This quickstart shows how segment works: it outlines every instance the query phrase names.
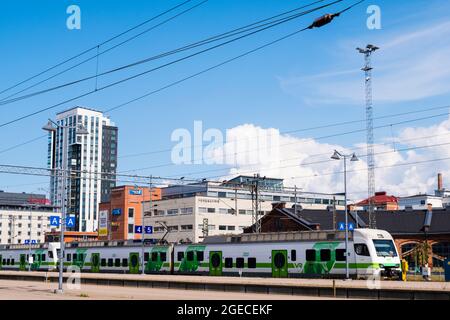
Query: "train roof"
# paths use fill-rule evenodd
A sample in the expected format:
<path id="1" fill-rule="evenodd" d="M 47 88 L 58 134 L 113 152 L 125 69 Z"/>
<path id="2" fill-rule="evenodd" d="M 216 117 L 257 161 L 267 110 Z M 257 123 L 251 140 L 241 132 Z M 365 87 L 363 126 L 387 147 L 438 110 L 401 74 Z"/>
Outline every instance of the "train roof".
<path id="1" fill-rule="evenodd" d="M 319 231 L 274 232 L 270 233 L 253 233 L 235 234 L 211 236 L 205 238 L 203 242 L 204 244 L 227 243 L 237 243 L 260 242 L 283 241 L 328 241 L 345 240 L 345 231 L 325 230 Z M 353 232 L 349 230 L 349 239 L 353 239 Z"/>

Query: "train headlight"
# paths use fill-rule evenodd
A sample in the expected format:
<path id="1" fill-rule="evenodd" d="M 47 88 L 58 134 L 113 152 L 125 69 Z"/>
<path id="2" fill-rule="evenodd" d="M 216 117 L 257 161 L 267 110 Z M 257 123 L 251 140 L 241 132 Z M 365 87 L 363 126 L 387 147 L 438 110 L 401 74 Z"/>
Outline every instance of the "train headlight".
<path id="1" fill-rule="evenodd" d="M 382 264 L 380 264 L 380 268 L 384 268 L 384 265 Z"/>

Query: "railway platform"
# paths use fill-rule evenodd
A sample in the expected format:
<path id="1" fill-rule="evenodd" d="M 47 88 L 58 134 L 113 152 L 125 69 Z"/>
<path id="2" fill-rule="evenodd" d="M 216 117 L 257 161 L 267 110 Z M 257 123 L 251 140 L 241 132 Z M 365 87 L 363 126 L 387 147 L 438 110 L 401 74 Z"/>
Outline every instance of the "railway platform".
<path id="1" fill-rule="evenodd" d="M 218 277 L 202 276 L 164 275 L 114 274 L 79 273 L 80 284 L 146 288 L 158 288 L 231 292 L 294 295 L 321 297 L 329 297 L 359 299 L 374 299 L 378 300 L 391 299 L 424 300 L 429 299 L 450 300 L 450 283 L 442 282 L 419 282 L 381 281 L 377 282 L 362 280 L 355 280 L 307 279 L 281 278 Z M 58 282 L 58 272 L 52 272 L 0 271 L 0 280 L 18 280 L 31 281 Z M 74 274 L 64 273 L 65 282 Z"/>

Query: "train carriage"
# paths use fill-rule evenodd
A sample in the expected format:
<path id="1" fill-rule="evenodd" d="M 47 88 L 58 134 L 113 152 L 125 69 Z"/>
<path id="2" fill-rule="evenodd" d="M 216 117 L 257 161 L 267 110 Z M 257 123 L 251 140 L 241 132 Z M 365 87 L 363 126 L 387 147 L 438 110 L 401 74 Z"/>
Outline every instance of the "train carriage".
<path id="1" fill-rule="evenodd" d="M 142 272 L 142 259 L 144 263 L 145 273 L 158 274 L 170 273 L 177 274 L 194 274 L 214 276 L 255 276 L 280 278 L 291 277 L 323 278 L 344 277 L 346 273 L 345 234 L 339 231 L 309 231 L 307 232 L 290 232 L 212 236 L 197 244 L 155 245 L 142 245 L 140 241 L 93 241 L 67 244 L 64 257 L 64 270 L 77 268 L 82 272 L 105 273 L 127 273 L 136 274 Z M 398 277 L 400 273 L 400 260 L 391 235 L 387 231 L 371 229 L 357 229 L 350 232 L 348 254 L 350 276 L 354 278 L 365 278 L 375 275 L 391 277 Z M 59 255 L 59 242 L 39 245 L 0 245 L 0 269 L 11 270 L 53 270 L 58 268 L 55 257 Z M 33 263 L 29 265 L 29 254 L 33 256 Z"/>

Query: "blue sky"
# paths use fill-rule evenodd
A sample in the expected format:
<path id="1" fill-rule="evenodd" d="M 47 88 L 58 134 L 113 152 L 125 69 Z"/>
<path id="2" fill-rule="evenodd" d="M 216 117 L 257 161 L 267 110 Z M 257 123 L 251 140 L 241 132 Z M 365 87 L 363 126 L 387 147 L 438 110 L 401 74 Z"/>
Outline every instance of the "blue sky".
<path id="1" fill-rule="evenodd" d="M 224 132 L 233 128 L 238 132 L 246 124 L 253 128 L 275 128 L 283 132 L 342 121 L 356 120 L 365 118 L 363 76 L 360 70 L 364 59 L 354 49 L 370 42 L 382 47 L 373 58 L 375 116 L 449 105 L 450 92 L 448 87 L 449 73 L 448 50 L 450 46 L 448 18 L 450 6 L 439 0 L 387 1 L 372 0 L 359 5 L 322 29 L 310 30 L 266 49 L 111 113 L 110 117 L 119 127 L 119 171 L 171 163 L 170 152 L 142 156 L 126 157 L 134 154 L 169 149 L 175 145 L 170 139 L 172 132 L 180 127 L 193 131 L 194 121 L 201 120 L 205 129 L 216 128 Z M 3 0 L 0 14 L 1 66 L 0 91 L 17 82 L 133 26 L 181 2 L 172 0 L 132 1 L 15 1 Z M 0 143 L 0 164 L 46 167 L 46 138 L 7 152 L 1 151 L 14 145 L 43 135 L 42 125 L 58 111 L 80 104 L 104 111 L 110 108 L 308 25 L 320 14 L 337 11 L 356 1 L 346 1 L 230 45 L 84 98 L 0 129 L 3 138 Z M 101 57 L 98 68 L 103 71 L 202 39 L 297 7 L 310 1 L 276 0 L 210 0 L 194 10 Z M 94 80 L 81 85 L 0 107 L 1 123 L 61 101 L 93 88 Z M 377 184 L 395 193 L 429 191 L 435 172 L 449 170 L 448 162 L 430 163 L 424 175 L 420 166 L 416 169 L 420 174 L 420 188 L 413 187 L 417 172 L 413 172 L 408 179 L 398 178 L 388 182 L 381 181 Z M 447 116 L 375 131 L 375 142 L 381 143 L 393 137 L 417 138 L 427 130 L 434 134 Z M 38 192 L 47 187 L 46 178 L 0 174 L 0 190 Z M 171 165 L 166 167 L 135 172 L 164 176 L 179 176 L 192 172 L 229 167 L 205 165 Z M 365 132 L 322 140 L 314 149 L 353 148 L 365 142 Z M 310 139 L 339 132 L 364 128 L 362 123 L 294 134 L 283 139 Z M 93 74 L 96 66 L 93 61 L 37 88 L 43 88 Z M 321 181 L 314 179 L 308 182 L 296 181 L 309 191 L 340 192 L 340 179 Z M 367 7 L 372 4 L 379 5 L 382 11 L 382 30 L 370 30 L 366 27 Z M 76 3 L 81 9 L 81 30 L 68 30 L 66 26 L 66 7 Z M 155 62 L 98 81 L 100 86 L 159 64 Z M 375 126 L 449 111 L 439 110 L 421 114 L 375 121 Z M 313 175 L 340 168 L 337 163 L 322 169 L 309 168 Z M 365 183 L 364 174 L 355 177 L 354 189 L 363 190 Z M 277 173 L 285 178 L 305 174 L 290 170 Z M 422 154 L 394 154 L 406 162 Z M 296 155 L 303 159 L 311 158 L 306 149 L 298 148 Z M 264 166 L 256 166 L 254 170 L 265 170 Z M 246 166 L 238 166 L 236 171 L 245 170 Z M 420 126 L 422 131 L 413 132 L 416 126 Z M 395 185 L 404 186 L 396 192 Z M 214 175 L 229 173 L 225 170 Z"/>

